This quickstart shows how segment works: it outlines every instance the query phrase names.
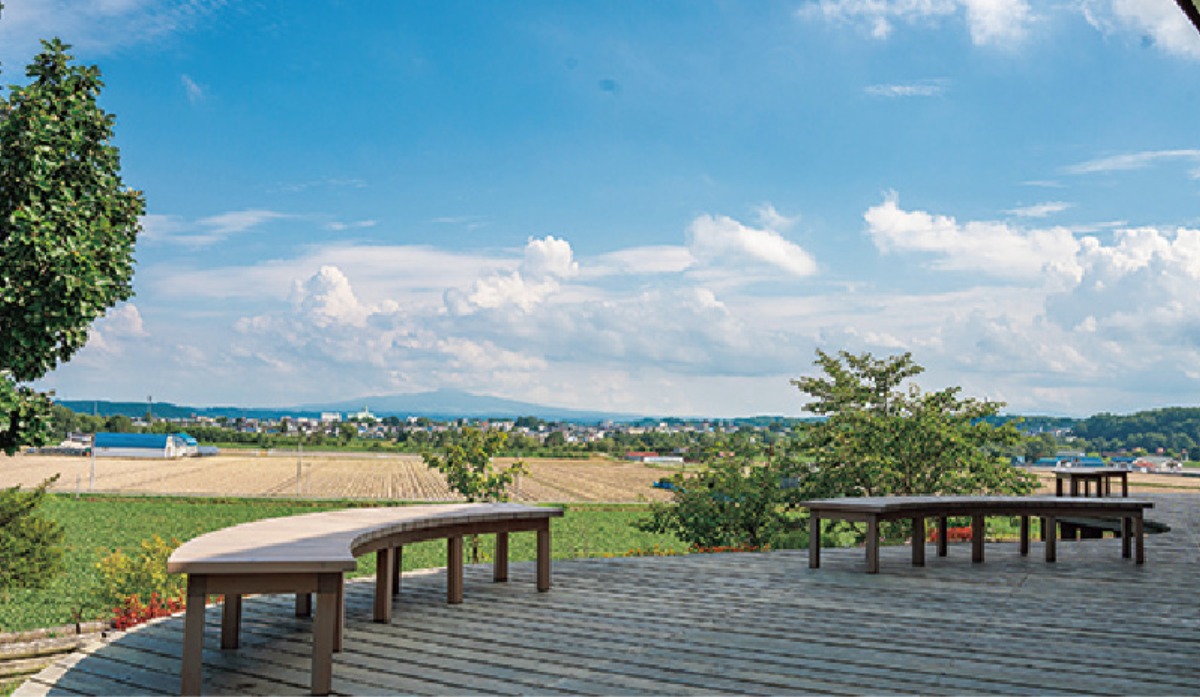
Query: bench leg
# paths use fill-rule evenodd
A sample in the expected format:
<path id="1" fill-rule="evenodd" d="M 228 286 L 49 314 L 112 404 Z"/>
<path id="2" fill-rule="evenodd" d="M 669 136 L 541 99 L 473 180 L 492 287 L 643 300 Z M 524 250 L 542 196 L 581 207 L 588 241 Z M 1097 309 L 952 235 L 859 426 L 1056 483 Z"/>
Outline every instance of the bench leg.
<path id="1" fill-rule="evenodd" d="M 392 548 L 376 550 L 376 581 L 373 614 L 373 621 L 379 623 L 390 623 L 392 618 L 392 605 L 394 574 L 394 557 Z"/>
<path id="2" fill-rule="evenodd" d="M 328 695 L 332 688 L 332 657 L 337 639 L 341 599 L 342 578 L 340 573 L 323 573 L 318 575 L 318 582 L 316 615 L 313 626 L 313 646 L 311 680 L 311 691 L 313 695 Z"/>
<path id="3" fill-rule="evenodd" d="M 393 555 L 394 559 L 393 564 L 393 595 L 399 595 L 400 593 L 402 574 L 402 557 L 403 546 L 398 546 L 393 549 Z"/>
<path id="4" fill-rule="evenodd" d="M 982 563 L 984 560 L 984 543 L 985 517 L 982 515 L 976 515 L 971 517 L 972 547 L 972 563 Z"/>
<path id="5" fill-rule="evenodd" d="M 463 600 L 463 538 L 461 536 L 447 538 L 447 603 L 452 604 L 460 604 Z"/>
<path id="6" fill-rule="evenodd" d="M 1056 517 L 1051 516 L 1043 517 L 1043 533 L 1045 541 L 1045 562 L 1056 562 L 1056 546 L 1058 534 Z"/>
<path id="7" fill-rule="evenodd" d="M 866 557 L 867 567 L 866 573 L 874 574 L 879 572 L 879 523 L 878 518 L 873 517 L 867 523 Z"/>
<path id="8" fill-rule="evenodd" d="M 937 553 L 938 557 L 946 557 L 948 553 L 948 520 L 946 516 L 938 516 L 938 530 Z"/>
<path id="9" fill-rule="evenodd" d="M 345 593 L 344 578 L 342 574 L 338 573 L 337 578 L 336 616 L 333 652 L 337 653 L 342 652 L 344 645 L 345 603 Z"/>
<path id="10" fill-rule="evenodd" d="M 1020 516 L 1020 556 L 1028 556 L 1030 544 L 1030 520 L 1029 516 Z"/>
<path id="11" fill-rule="evenodd" d="M 181 676 L 181 695 L 201 695 L 203 639 L 205 623 L 205 604 L 207 599 L 206 586 L 206 575 L 189 574 L 188 580 Z"/>
<path id="12" fill-rule="evenodd" d="M 239 639 L 240 621 L 242 613 L 242 596 L 238 594 L 226 594 L 224 599 L 222 616 L 221 645 L 222 650 L 230 650 L 239 648 Z"/>
<path id="13" fill-rule="evenodd" d="M 1132 526 L 1132 516 L 1126 516 L 1121 519 L 1122 556 L 1122 558 L 1131 558 L 1132 554 L 1132 542 L 1131 538 Z"/>
<path id="14" fill-rule="evenodd" d="M 494 582 L 507 582 L 508 578 L 508 533 L 497 533 L 495 540 L 493 566 L 493 578 Z"/>
<path id="15" fill-rule="evenodd" d="M 297 593 L 295 599 L 295 617 L 312 617 L 312 597 L 311 593 Z"/>
<path id="16" fill-rule="evenodd" d="M 809 524 L 809 568 L 820 568 L 821 519 L 815 512 L 811 512 Z"/>
<path id="17" fill-rule="evenodd" d="M 551 534 L 548 519 L 544 528 L 539 528 L 536 532 L 537 592 L 548 592 L 551 587 Z"/>
<path id="18" fill-rule="evenodd" d="M 923 567 L 925 564 L 925 521 L 924 517 L 917 517 L 912 519 L 912 565 L 916 567 Z"/>
<path id="19" fill-rule="evenodd" d="M 1145 563 L 1144 536 L 1144 523 L 1142 515 L 1140 511 L 1133 519 L 1134 535 L 1136 547 L 1136 564 L 1141 565 Z"/>

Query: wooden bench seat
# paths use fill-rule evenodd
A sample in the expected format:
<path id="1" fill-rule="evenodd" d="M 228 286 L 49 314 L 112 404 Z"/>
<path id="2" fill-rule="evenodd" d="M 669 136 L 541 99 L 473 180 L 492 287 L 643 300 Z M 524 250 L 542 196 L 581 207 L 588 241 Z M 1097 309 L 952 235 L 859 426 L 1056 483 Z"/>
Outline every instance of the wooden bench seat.
<path id="1" fill-rule="evenodd" d="M 1108 517 L 1120 519 L 1122 527 L 1122 557 L 1131 557 L 1131 544 L 1136 542 L 1136 564 L 1144 564 L 1144 530 L 1143 511 L 1155 505 L 1147 500 L 1127 498 L 1078 498 L 1046 496 L 886 496 L 856 498 L 852 497 L 806 501 L 799 504 L 810 511 L 810 568 L 819 568 L 821 520 L 826 518 L 865 522 L 868 528 L 866 541 L 867 573 L 877 573 L 879 569 L 879 522 L 887 520 L 912 520 L 912 562 L 913 566 L 924 566 L 925 518 L 937 518 L 939 523 L 937 556 L 946 556 L 947 517 L 970 517 L 972 521 L 972 561 L 982 563 L 984 555 L 984 521 L 987 516 L 1020 516 L 1020 554 L 1025 557 L 1029 550 L 1029 517 L 1041 517 L 1045 543 L 1045 561 L 1056 561 L 1057 520 L 1063 516 Z"/>
<path id="2" fill-rule="evenodd" d="M 447 601 L 462 603 L 463 571 L 463 535 L 496 534 L 493 574 L 495 582 L 508 580 L 508 533 L 534 530 L 537 535 L 537 590 L 550 589 L 550 519 L 563 514 L 561 509 L 506 503 L 481 503 L 350 509 L 254 521 L 202 535 L 180 546 L 169 558 L 168 572 L 188 574 L 181 694 L 200 694 L 205 605 L 208 594 L 224 594 L 221 649 L 237 649 L 243 594 L 296 593 L 296 614 L 310 615 L 312 594 L 316 593 L 311 684 L 313 694 L 329 694 L 332 681 L 332 653 L 341 650 L 344 603 L 344 573 L 356 569 L 356 557 L 375 551 L 377 564 L 373 619 L 378 622 L 391 621 L 393 594 L 399 592 L 402 545 L 430 539 L 447 539 Z"/>

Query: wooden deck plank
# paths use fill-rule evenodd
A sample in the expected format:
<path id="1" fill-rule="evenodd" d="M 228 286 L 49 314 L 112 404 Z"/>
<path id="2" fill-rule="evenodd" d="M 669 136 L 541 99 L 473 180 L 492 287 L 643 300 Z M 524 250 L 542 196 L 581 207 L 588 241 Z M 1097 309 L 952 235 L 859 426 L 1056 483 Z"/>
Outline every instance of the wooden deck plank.
<path id="1" fill-rule="evenodd" d="M 491 564 L 466 568 L 463 605 L 446 605 L 444 573 L 407 574 L 390 624 L 373 623 L 374 596 L 370 582 L 347 586 L 346 651 L 334 657 L 334 693 L 487 694 L 835 693 L 1006 694 L 1200 694 L 1200 606 L 1192 589 L 1200 572 L 1200 497 L 1159 496 L 1149 517 L 1172 525 L 1172 533 L 1147 536 L 1147 564 L 1141 568 L 1121 558 L 1119 539 L 1061 542 L 1057 564 L 1045 564 L 1036 540 L 1027 558 L 1018 556 L 1016 543 L 988 545 L 984 564 L 970 564 L 970 545 L 951 545 L 947 558 L 927 552 L 924 567 L 912 567 L 909 547 L 884 547 L 880 553 L 886 574 L 866 575 L 863 549 L 823 549 L 822 569 L 809 570 L 806 550 L 767 553 L 557 561 L 550 593 L 532 592 L 537 570 L 532 562 L 509 564 L 509 584 L 494 584 Z M 207 693 L 306 694 L 311 648 L 311 619 L 295 618 L 292 597 L 267 596 L 245 600 L 240 650 L 219 651 L 220 612 L 207 612 L 204 685 Z M 129 633 L 52 667 L 21 687 L 17 694 L 158 694 L 177 692 L 183 622 L 174 618 Z"/>

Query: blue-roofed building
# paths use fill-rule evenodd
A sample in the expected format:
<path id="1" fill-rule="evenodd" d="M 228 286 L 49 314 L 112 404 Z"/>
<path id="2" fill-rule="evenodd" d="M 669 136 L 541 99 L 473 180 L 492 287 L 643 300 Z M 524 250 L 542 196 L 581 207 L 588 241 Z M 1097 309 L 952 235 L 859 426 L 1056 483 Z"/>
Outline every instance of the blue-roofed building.
<path id="1" fill-rule="evenodd" d="M 94 454 L 98 457 L 153 458 L 163 459 L 183 457 L 188 454 L 188 447 L 183 434 L 150 434 L 101 432 L 96 434 L 93 444 Z"/>

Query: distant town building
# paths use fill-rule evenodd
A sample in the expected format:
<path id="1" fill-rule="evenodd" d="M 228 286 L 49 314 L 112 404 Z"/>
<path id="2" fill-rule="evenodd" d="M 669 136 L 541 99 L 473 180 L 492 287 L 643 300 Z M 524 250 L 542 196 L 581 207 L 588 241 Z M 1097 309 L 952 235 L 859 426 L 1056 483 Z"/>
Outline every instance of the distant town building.
<path id="1" fill-rule="evenodd" d="M 338 412 L 322 412 L 320 416 L 320 421 L 323 423 L 336 423 L 342 421 L 342 415 Z"/>

